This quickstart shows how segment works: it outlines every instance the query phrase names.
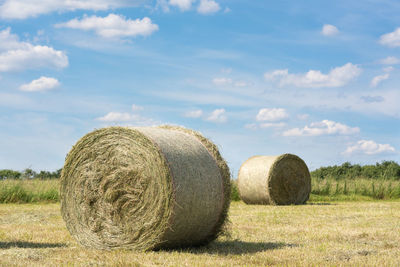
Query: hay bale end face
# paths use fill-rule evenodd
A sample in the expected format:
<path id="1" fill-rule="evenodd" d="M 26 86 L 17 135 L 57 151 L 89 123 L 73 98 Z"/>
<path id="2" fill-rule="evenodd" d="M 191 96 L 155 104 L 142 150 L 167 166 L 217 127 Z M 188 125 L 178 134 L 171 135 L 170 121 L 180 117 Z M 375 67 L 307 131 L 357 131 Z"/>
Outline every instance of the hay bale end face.
<path id="1" fill-rule="evenodd" d="M 230 201 L 230 175 L 228 167 L 220 155 L 215 145 L 198 133 L 181 127 L 162 126 L 160 127 L 139 127 L 135 128 L 119 127 L 104 128 L 90 133 L 80 139 L 67 156 L 61 177 L 61 212 L 68 229 L 78 242 L 87 247 L 102 249 L 123 248 L 142 250 L 200 245 L 210 242 L 218 236 L 223 230 Z"/>
<path id="2" fill-rule="evenodd" d="M 241 165 L 238 176 L 238 188 L 241 199 L 248 204 L 263 204 L 280 205 L 303 204 L 308 200 L 311 189 L 311 177 L 307 166 L 303 160 L 296 155 L 288 154 L 284 154 L 279 156 L 255 156 L 250 158 Z"/>

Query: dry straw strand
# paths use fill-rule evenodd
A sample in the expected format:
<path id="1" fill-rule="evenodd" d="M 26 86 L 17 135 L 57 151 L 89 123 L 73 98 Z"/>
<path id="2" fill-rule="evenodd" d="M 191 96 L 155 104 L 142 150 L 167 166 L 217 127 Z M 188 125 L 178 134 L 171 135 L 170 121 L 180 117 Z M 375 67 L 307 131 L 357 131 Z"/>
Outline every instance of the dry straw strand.
<path id="1" fill-rule="evenodd" d="M 243 163 L 239 171 L 238 180 L 238 188 L 241 199 L 248 204 L 263 204 L 280 205 L 303 204 L 308 200 L 311 189 L 311 177 L 307 166 L 301 158 L 292 154 L 285 154 L 278 156 L 255 156 L 250 158 Z"/>
<path id="2" fill-rule="evenodd" d="M 101 249 L 126 248 L 141 250 L 198 245 L 206 243 L 216 238 L 223 228 L 229 203 L 225 191 L 229 186 L 222 175 L 224 171 L 229 173 L 229 169 L 223 170 L 219 167 L 220 163 L 198 137 L 187 129 L 164 126 L 165 127 L 109 127 L 91 132 L 80 139 L 67 156 L 61 178 L 61 210 L 68 229 L 78 242 L 85 246 Z"/>

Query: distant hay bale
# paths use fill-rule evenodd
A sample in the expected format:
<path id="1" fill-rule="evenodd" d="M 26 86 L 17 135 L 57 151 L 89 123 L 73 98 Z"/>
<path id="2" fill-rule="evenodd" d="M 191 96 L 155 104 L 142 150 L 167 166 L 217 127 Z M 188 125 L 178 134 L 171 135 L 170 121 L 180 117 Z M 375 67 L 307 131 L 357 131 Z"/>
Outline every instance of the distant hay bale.
<path id="1" fill-rule="evenodd" d="M 197 132 L 179 127 L 162 126 L 158 127 L 109 127 L 91 132 L 80 139 L 67 156 L 61 177 L 61 212 L 69 231 L 79 243 L 87 247 L 102 249 L 123 248 L 142 250 L 200 245 L 205 244 L 213 240 L 223 231 L 230 202 L 230 173 L 226 163 L 220 155 L 216 146 Z"/>
<path id="2" fill-rule="evenodd" d="M 255 156 L 250 158 L 241 165 L 238 176 L 238 187 L 240 196 L 243 201 L 248 204 L 263 204 L 280 205 L 303 204 L 308 200 L 311 189 L 311 179 L 309 171 L 304 161 L 296 155 L 288 154 L 284 154 L 279 156 Z"/>

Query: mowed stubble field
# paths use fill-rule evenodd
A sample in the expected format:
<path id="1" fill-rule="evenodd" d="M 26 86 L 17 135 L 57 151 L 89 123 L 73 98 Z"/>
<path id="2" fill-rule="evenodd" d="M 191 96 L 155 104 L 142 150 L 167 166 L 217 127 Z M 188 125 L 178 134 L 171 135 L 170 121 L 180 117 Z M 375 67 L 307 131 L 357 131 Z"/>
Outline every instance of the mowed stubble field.
<path id="1" fill-rule="evenodd" d="M 369 201 L 367 202 L 348 202 L 314 203 L 298 206 L 250 206 L 240 202 L 233 202 L 230 211 L 230 237 L 222 237 L 207 246 L 180 250 L 166 251 L 136 252 L 127 250 L 99 251 L 80 247 L 70 235 L 60 215 L 59 204 L 0 204 L 0 266 L 7 266 L 134 266 L 259 266 L 280 265 L 305 266 L 326 265 L 330 266 L 347 265 L 366 266 L 364 265 L 400 266 L 400 201 Z"/>

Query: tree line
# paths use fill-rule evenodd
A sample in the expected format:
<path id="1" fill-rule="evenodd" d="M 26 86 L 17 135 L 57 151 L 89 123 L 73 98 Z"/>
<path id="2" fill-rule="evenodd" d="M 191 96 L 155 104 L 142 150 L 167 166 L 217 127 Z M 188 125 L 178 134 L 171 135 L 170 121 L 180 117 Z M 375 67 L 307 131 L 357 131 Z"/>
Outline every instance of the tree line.
<path id="1" fill-rule="evenodd" d="M 319 168 L 311 172 L 311 177 L 319 179 L 328 179 L 328 178 L 337 180 L 346 179 L 366 178 L 369 179 L 385 179 L 400 180 L 400 165 L 394 161 L 385 161 L 372 165 L 366 165 L 362 166 L 359 164 L 351 164 L 350 162 L 346 162 L 341 165 L 339 165 L 324 167 Z"/>
<path id="2" fill-rule="evenodd" d="M 385 161 L 372 165 L 351 164 L 350 162 L 346 162 L 341 165 L 337 165 L 325 167 L 321 167 L 311 172 L 311 176 L 315 179 L 336 179 L 334 180 L 363 178 L 372 179 L 387 179 L 400 180 L 400 165 L 394 161 Z M 60 178 L 61 173 L 61 169 L 52 172 L 46 171 L 35 172 L 34 170 L 28 168 L 20 172 L 14 170 L 6 169 L 0 170 L 0 180 L 3 179 L 56 179 Z"/>
<path id="3" fill-rule="evenodd" d="M 0 170 L 0 180 L 5 179 L 56 179 L 60 178 L 62 168 L 52 172 L 47 171 L 43 171 L 37 172 L 29 168 L 28 168 L 22 171 L 18 171 L 7 169 Z"/>

